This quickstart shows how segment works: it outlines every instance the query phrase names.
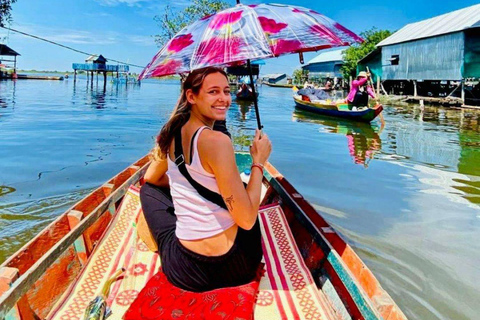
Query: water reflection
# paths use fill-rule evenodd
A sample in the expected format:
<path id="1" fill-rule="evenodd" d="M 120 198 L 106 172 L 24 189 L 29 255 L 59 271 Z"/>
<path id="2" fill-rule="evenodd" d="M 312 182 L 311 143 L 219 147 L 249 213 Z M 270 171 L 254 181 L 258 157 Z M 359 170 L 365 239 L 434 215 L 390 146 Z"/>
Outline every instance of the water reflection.
<path id="1" fill-rule="evenodd" d="M 254 109 L 254 105 L 253 101 L 249 101 L 237 100 L 236 101 L 232 101 L 232 105 L 235 105 L 235 103 L 238 107 L 240 119 L 238 120 L 244 121 L 249 119 L 250 117 L 250 111 Z"/>
<path id="2" fill-rule="evenodd" d="M 384 123 L 382 120 L 380 127 L 368 123 L 356 122 L 318 115 L 296 109 L 293 113 L 293 119 L 298 122 L 307 122 L 321 124 L 327 132 L 345 135 L 347 139 L 347 146 L 350 154 L 355 164 L 363 165 L 366 169 L 376 153 L 382 148 L 380 135 L 384 128 Z"/>
<path id="3" fill-rule="evenodd" d="M 418 105 L 405 104 L 385 109 L 387 115 L 391 118 L 388 125 L 386 143 L 383 147 L 383 155 L 393 154 L 401 156 L 412 162 L 420 163 L 429 167 L 464 174 L 451 180 L 449 184 L 456 190 L 461 191 L 459 194 L 473 204 L 480 204 L 480 137 L 478 133 L 480 129 L 480 111 L 468 109 L 454 109 L 435 106 L 427 106 L 423 107 Z"/>

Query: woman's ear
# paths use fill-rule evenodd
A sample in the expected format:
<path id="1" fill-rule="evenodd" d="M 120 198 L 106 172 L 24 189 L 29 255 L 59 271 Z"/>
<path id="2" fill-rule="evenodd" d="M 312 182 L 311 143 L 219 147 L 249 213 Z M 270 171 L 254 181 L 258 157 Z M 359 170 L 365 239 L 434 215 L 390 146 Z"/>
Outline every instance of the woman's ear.
<path id="1" fill-rule="evenodd" d="M 192 105 L 195 103 L 195 96 L 192 90 L 190 89 L 188 89 L 185 94 L 186 94 L 187 101 Z"/>

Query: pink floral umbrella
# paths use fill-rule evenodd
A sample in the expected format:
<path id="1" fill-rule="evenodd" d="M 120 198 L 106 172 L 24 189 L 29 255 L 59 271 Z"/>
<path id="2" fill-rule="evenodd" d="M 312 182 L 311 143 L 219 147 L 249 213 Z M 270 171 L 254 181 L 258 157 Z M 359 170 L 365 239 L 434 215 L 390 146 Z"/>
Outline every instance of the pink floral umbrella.
<path id="1" fill-rule="evenodd" d="M 237 4 L 236 6 L 205 17 L 184 28 L 171 39 L 154 57 L 144 70 L 140 73 L 139 79 L 185 73 L 193 70 L 210 66 L 227 66 L 249 64 L 250 60 L 263 59 L 293 53 L 300 53 L 308 51 L 314 51 L 363 41 L 360 37 L 331 19 L 313 10 L 300 7 L 276 4 L 245 5 Z M 255 99 L 255 106 L 259 128 L 261 127 L 258 115 L 257 103 Z"/>

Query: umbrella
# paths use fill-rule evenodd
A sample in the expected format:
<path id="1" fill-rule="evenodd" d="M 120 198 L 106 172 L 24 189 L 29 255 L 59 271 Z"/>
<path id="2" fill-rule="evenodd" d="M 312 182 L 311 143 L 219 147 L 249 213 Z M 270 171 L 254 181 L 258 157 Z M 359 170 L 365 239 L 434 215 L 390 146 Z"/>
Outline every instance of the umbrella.
<path id="1" fill-rule="evenodd" d="M 210 66 L 232 66 L 246 64 L 251 69 L 250 60 L 270 58 L 286 54 L 320 50 L 327 48 L 346 45 L 364 41 L 351 31 L 329 18 L 315 11 L 303 7 L 275 4 L 269 4 L 247 5 L 239 4 L 237 0 L 236 6 L 205 17 L 184 28 L 165 44 L 141 73 L 139 79 L 185 73 L 193 70 Z M 257 118 L 258 127 L 261 127 L 256 98 L 254 102 Z M 252 84 L 254 78 L 250 75 Z"/>

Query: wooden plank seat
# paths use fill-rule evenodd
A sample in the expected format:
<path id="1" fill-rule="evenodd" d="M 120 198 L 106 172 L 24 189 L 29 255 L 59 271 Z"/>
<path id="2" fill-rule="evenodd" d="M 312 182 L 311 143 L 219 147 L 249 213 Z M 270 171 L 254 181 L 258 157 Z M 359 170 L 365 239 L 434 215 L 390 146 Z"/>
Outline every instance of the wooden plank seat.
<path id="1" fill-rule="evenodd" d="M 132 303 L 149 280 L 159 271 L 160 263 L 157 253 L 150 251 L 137 235 L 135 222 L 141 211 L 138 188 L 131 186 L 111 223 L 89 259 L 87 265 L 75 281 L 64 294 L 49 314 L 46 319 L 81 319 L 89 302 L 99 295 L 104 283 L 119 269 L 124 267 L 127 272 L 112 285 L 107 302 L 112 312 L 108 319 L 121 319 Z M 262 234 L 262 243 L 264 254 L 265 272 L 261 278 L 254 308 L 254 319 L 335 319 L 327 301 L 322 292 L 318 290 L 309 271 L 304 262 L 292 235 L 280 205 L 262 207 L 259 212 Z"/>

